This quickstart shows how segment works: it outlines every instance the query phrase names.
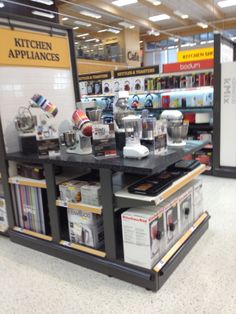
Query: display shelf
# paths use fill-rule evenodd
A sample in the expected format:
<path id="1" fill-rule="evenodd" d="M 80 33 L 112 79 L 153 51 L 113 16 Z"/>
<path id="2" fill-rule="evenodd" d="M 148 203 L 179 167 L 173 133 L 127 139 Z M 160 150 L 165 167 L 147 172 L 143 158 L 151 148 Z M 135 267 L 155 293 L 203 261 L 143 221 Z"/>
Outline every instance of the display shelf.
<path id="1" fill-rule="evenodd" d="M 156 196 L 147 196 L 129 193 L 128 190 L 128 186 L 123 189 L 115 193 L 116 205 L 116 207 L 122 208 L 127 207 L 143 206 L 152 205 L 156 206 L 179 190 L 180 189 L 186 185 L 192 180 L 201 174 L 206 170 L 206 166 L 202 164 L 192 171 L 188 173 L 184 176 L 177 180 L 168 188 Z"/>
<path id="2" fill-rule="evenodd" d="M 213 131 L 213 125 L 211 124 L 189 124 L 189 130 L 196 131 L 194 130 L 199 131 L 197 130 L 204 131 Z"/>
<path id="3" fill-rule="evenodd" d="M 59 242 L 61 245 L 67 247 L 77 250 L 87 253 L 97 256 L 102 257 L 104 258 L 106 255 L 106 253 L 102 251 L 98 250 L 82 245 L 66 241 L 63 240 Z"/>
<path id="4" fill-rule="evenodd" d="M 52 241 L 52 237 L 44 234 L 39 233 L 29 230 L 19 227 L 14 227 L 13 230 L 30 236 L 43 240 L 48 241 Z"/>
<path id="5" fill-rule="evenodd" d="M 189 230 L 183 235 L 181 237 L 173 246 L 164 256 L 154 267 L 154 271 L 158 272 L 162 271 L 161 270 L 167 263 L 176 253 L 180 248 L 187 240 L 200 225 L 207 217 L 208 215 L 205 211 L 197 220 Z"/>
<path id="6" fill-rule="evenodd" d="M 60 200 L 56 200 L 56 205 L 59 207 L 63 207 L 72 209 L 85 211 L 100 215 L 102 214 L 102 206 L 97 206 L 85 204 L 81 202 L 78 203 L 68 202 Z"/>

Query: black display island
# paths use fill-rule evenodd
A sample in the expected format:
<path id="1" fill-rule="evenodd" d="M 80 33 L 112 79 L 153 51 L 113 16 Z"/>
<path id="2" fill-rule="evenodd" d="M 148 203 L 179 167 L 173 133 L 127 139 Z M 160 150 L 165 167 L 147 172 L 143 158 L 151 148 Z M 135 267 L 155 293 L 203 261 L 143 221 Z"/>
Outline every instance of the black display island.
<path id="1" fill-rule="evenodd" d="M 208 228 L 209 214 L 205 211 L 151 270 L 124 262 L 121 226 L 121 214 L 126 208 L 153 205 L 158 205 L 205 171 L 205 166 L 201 165 L 182 177 L 160 194 L 156 196 L 140 196 L 129 193 L 126 186 L 145 176 L 160 172 L 184 157 L 199 150 L 208 143 L 190 140 L 184 148 L 169 149 L 165 156 L 150 156 L 142 160 L 121 159 L 121 157 L 98 160 L 91 156 L 70 155 L 64 152 L 58 157 L 46 157 L 40 158 L 36 155 L 24 155 L 19 152 L 5 155 L 5 166 L 8 170 L 9 162 L 40 164 L 44 167 L 45 180 L 38 180 L 9 176 L 7 169 L 3 174 L 8 181 L 5 185 L 6 193 L 6 201 L 10 225 L 9 231 L 10 239 L 14 242 L 105 274 L 137 285 L 156 292 L 164 283 L 184 257 Z M 12 184 L 38 187 L 46 190 L 51 231 L 47 235 L 21 228 L 16 223 L 11 188 Z M 100 180 L 102 196 L 102 207 L 86 206 L 82 203 L 70 204 L 58 200 L 58 179 L 55 172 L 57 166 L 83 172 L 89 171 Z M 103 215 L 105 247 L 100 250 L 70 242 L 64 228 L 63 221 L 65 214 L 62 208 L 72 208 Z"/>

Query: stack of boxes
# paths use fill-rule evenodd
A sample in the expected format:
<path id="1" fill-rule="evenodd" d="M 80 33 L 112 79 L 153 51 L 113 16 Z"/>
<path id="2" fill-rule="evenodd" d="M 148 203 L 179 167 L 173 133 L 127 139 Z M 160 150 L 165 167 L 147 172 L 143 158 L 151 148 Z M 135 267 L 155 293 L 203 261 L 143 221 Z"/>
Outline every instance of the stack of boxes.
<path id="1" fill-rule="evenodd" d="M 6 232 L 8 228 L 8 223 L 6 211 L 6 206 L 4 196 L 2 183 L 0 181 L 0 232 Z"/>
<path id="2" fill-rule="evenodd" d="M 91 212 L 82 210 L 76 209 L 67 208 L 67 213 L 69 230 L 70 242 L 77 243 L 81 244 L 98 249 L 104 245 L 104 238 L 103 219 L 101 215 L 98 215 Z M 101 187 L 99 183 L 95 182 L 90 182 L 75 180 L 71 180 L 66 182 L 59 186 L 60 194 L 60 198 L 62 201 L 75 203 L 82 202 L 82 204 L 93 206 L 101 206 Z"/>
<path id="3" fill-rule="evenodd" d="M 203 205 L 202 184 L 201 180 L 193 180 L 192 182 L 174 194 L 174 195 L 157 206 L 153 207 L 139 208 L 133 208 L 129 209 L 122 214 L 122 228 L 124 252 L 124 258 L 125 262 L 131 263 L 141 267 L 151 269 L 176 242 L 193 224 L 200 216 L 203 211 Z"/>

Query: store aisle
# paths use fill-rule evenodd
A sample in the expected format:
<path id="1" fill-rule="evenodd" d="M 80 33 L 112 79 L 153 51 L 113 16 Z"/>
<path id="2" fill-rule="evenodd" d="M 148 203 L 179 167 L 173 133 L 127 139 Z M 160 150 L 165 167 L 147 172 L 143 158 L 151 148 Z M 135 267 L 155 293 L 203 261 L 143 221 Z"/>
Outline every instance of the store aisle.
<path id="1" fill-rule="evenodd" d="M 97 314 L 102 313 L 159 313 L 177 313 L 181 314 L 202 313 L 212 314 L 225 313 L 236 313 L 236 230 L 235 226 L 236 216 L 236 180 L 223 179 L 210 177 L 204 177 L 205 207 L 212 216 L 210 223 L 210 228 L 181 264 L 159 292 L 153 293 L 132 285 L 97 273 L 12 243 L 0 236 L 0 314 L 57 313 Z"/>

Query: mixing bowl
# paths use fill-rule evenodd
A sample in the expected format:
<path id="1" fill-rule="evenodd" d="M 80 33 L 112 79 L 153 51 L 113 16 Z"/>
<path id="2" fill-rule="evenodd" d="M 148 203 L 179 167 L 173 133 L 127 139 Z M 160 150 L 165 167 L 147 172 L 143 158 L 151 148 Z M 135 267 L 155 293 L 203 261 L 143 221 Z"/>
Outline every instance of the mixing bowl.
<path id="1" fill-rule="evenodd" d="M 167 129 L 168 135 L 173 142 L 174 143 L 180 143 L 187 137 L 188 133 L 189 124 L 183 124 L 181 125 L 176 125 L 168 126 Z"/>

